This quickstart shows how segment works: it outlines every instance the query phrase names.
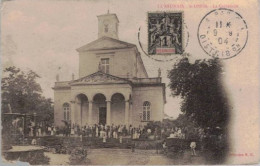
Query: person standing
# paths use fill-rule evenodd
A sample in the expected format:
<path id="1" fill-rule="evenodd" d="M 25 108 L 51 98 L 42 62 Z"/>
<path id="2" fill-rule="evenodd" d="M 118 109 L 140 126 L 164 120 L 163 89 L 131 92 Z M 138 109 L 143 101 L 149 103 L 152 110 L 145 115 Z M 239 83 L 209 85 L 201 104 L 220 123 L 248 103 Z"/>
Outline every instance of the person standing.
<path id="1" fill-rule="evenodd" d="M 73 126 L 71 128 L 71 135 L 74 135 L 75 133 L 74 127 L 75 127 L 73 123 Z"/>
<path id="2" fill-rule="evenodd" d="M 163 153 L 166 154 L 167 154 L 168 151 L 167 148 L 166 140 L 164 140 L 162 145 L 163 149 Z"/>
<path id="3" fill-rule="evenodd" d="M 55 135 L 54 134 L 54 127 L 52 125 L 51 130 L 51 136 Z"/>
<path id="4" fill-rule="evenodd" d="M 192 141 L 190 145 L 191 149 L 191 154 L 192 156 L 196 156 L 196 149 L 195 151 L 196 146 L 196 142 L 194 140 L 193 143 Z"/>
<path id="5" fill-rule="evenodd" d="M 38 129 L 38 136 L 42 136 L 41 130 L 41 126 L 39 126 Z"/>
<path id="6" fill-rule="evenodd" d="M 99 135 L 99 127 L 97 126 L 94 128 L 96 129 L 95 132 L 97 139 Z"/>
<path id="7" fill-rule="evenodd" d="M 105 129 L 104 127 L 102 131 L 103 131 L 102 137 L 103 139 L 103 143 L 107 143 L 106 142 L 107 135 Z"/>
<path id="8" fill-rule="evenodd" d="M 119 143 L 122 144 L 123 142 L 123 138 L 122 133 L 119 137 Z"/>
<path id="9" fill-rule="evenodd" d="M 117 139 L 117 128 L 114 128 L 113 131 L 113 138 Z"/>
<path id="10" fill-rule="evenodd" d="M 108 126 L 107 133 L 108 138 L 111 138 L 111 128 L 112 127 Z"/>
<path id="11" fill-rule="evenodd" d="M 48 135 L 51 135 L 51 128 L 52 127 L 48 126 Z"/>
<path id="12" fill-rule="evenodd" d="M 39 132 L 38 128 L 40 127 L 36 126 L 36 136 L 39 137 Z"/>
<path id="13" fill-rule="evenodd" d="M 55 126 L 53 126 L 53 134 L 56 135 L 57 131 Z"/>
<path id="14" fill-rule="evenodd" d="M 122 126 L 120 125 L 118 129 L 118 136 L 120 137 L 122 134 Z"/>

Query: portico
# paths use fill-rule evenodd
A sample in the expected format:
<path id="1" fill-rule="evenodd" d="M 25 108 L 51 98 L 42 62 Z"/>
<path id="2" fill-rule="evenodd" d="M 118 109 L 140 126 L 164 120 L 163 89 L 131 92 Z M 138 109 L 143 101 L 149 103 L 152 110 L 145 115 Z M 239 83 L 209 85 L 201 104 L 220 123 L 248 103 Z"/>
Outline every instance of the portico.
<path id="1" fill-rule="evenodd" d="M 131 104 L 131 100 L 132 88 L 130 84 L 121 80 L 115 80 L 109 79 L 114 84 L 105 83 L 107 84 L 102 84 L 97 80 L 95 85 L 88 83 L 85 79 L 78 82 L 71 83 L 72 87 L 71 100 L 70 102 L 71 106 L 71 123 L 81 125 L 79 126 L 98 124 L 108 125 L 115 124 L 128 124 L 132 121 L 129 117 L 132 108 Z M 99 80 L 103 74 L 99 73 L 91 76 L 93 80 L 98 76 Z M 82 87 L 84 82 L 84 89 Z"/>
<path id="2" fill-rule="evenodd" d="M 83 94 L 79 94 L 76 99 L 77 100 L 71 101 L 71 120 L 72 124 L 77 124 L 81 126 L 87 125 L 100 124 L 106 125 L 117 124 L 124 124 L 128 125 L 129 123 L 129 112 L 131 112 L 131 109 L 129 100 L 125 100 L 125 99 L 122 94 L 117 93 L 116 92 L 110 100 L 104 100 L 105 98 L 106 97 L 102 94 L 96 94 L 92 100 L 86 100 L 82 99 L 87 96 Z M 117 95 L 119 97 L 117 98 L 122 98 L 119 102 L 116 98 Z M 79 97 L 82 97 L 80 100 L 79 101 Z"/>

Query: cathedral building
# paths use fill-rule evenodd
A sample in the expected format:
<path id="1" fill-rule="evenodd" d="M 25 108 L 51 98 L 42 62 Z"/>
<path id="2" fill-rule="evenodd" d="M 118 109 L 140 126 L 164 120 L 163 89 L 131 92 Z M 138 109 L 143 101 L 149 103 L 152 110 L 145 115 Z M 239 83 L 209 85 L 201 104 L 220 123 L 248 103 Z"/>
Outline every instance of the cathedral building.
<path id="1" fill-rule="evenodd" d="M 119 40 L 118 33 L 119 21 L 116 14 L 107 14 L 98 16 L 98 39 L 81 47 L 76 49 L 79 55 L 79 79 L 68 81 L 59 81 L 55 82 L 54 91 L 54 112 L 55 126 L 62 126 L 66 120 L 72 124 L 77 124 L 81 126 L 97 124 L 118 125 L 131 125 L 136 126 L 143 125 L 150 121 L 162 121 L 164 113 L 164 104 L 166 103 L 165 90 L 165 84 L 161 82 L 160 71 L 157 78 L 149 78 L 141 57 L 136 45 Z"/>

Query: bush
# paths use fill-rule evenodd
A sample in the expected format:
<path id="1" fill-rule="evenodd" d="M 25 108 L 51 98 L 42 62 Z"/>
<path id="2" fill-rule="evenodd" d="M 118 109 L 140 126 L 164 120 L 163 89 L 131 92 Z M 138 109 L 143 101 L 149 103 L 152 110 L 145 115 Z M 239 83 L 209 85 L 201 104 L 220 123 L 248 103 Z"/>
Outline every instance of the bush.
<path id="1" fill-rule="evenodd" d="M 73 165 L 81 165 L 86 164 L 87 152 L 87 150 L 83 147 L 74 147 L 76 148 L 72 149 L 69 160 L 70 160 L 70 164 Z"/>

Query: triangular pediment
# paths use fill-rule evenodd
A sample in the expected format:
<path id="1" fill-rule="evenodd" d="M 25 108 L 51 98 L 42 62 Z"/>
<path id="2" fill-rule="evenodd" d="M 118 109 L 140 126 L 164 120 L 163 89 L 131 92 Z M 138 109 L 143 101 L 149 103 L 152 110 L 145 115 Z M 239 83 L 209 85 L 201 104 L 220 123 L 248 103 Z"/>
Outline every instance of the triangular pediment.
<path id="1" fill-rule="evenodd" d="M 92 74 L 85 77 L 83 77 L 70 83 L 70 85 L 77 85 L 94 84 L 106 84 L 115 83 L 113 84 L 122 83 L 130 83 L 132 82 L 128 80 L 123 78 L 118 77 L 104 73 L 100 71 L 97 72 Z"/>
<path id="2" fill-rule="evenodd" d="M 115 39 L 108 37 L 103 37 L 101 38 L 96 40 L 77 49 L 78 52 L 93 50 L 98 50 L 111 49 L 115 49 L 130 48 L 135 47 L 135 45 L 130 43 L 125 42 Z"/>

